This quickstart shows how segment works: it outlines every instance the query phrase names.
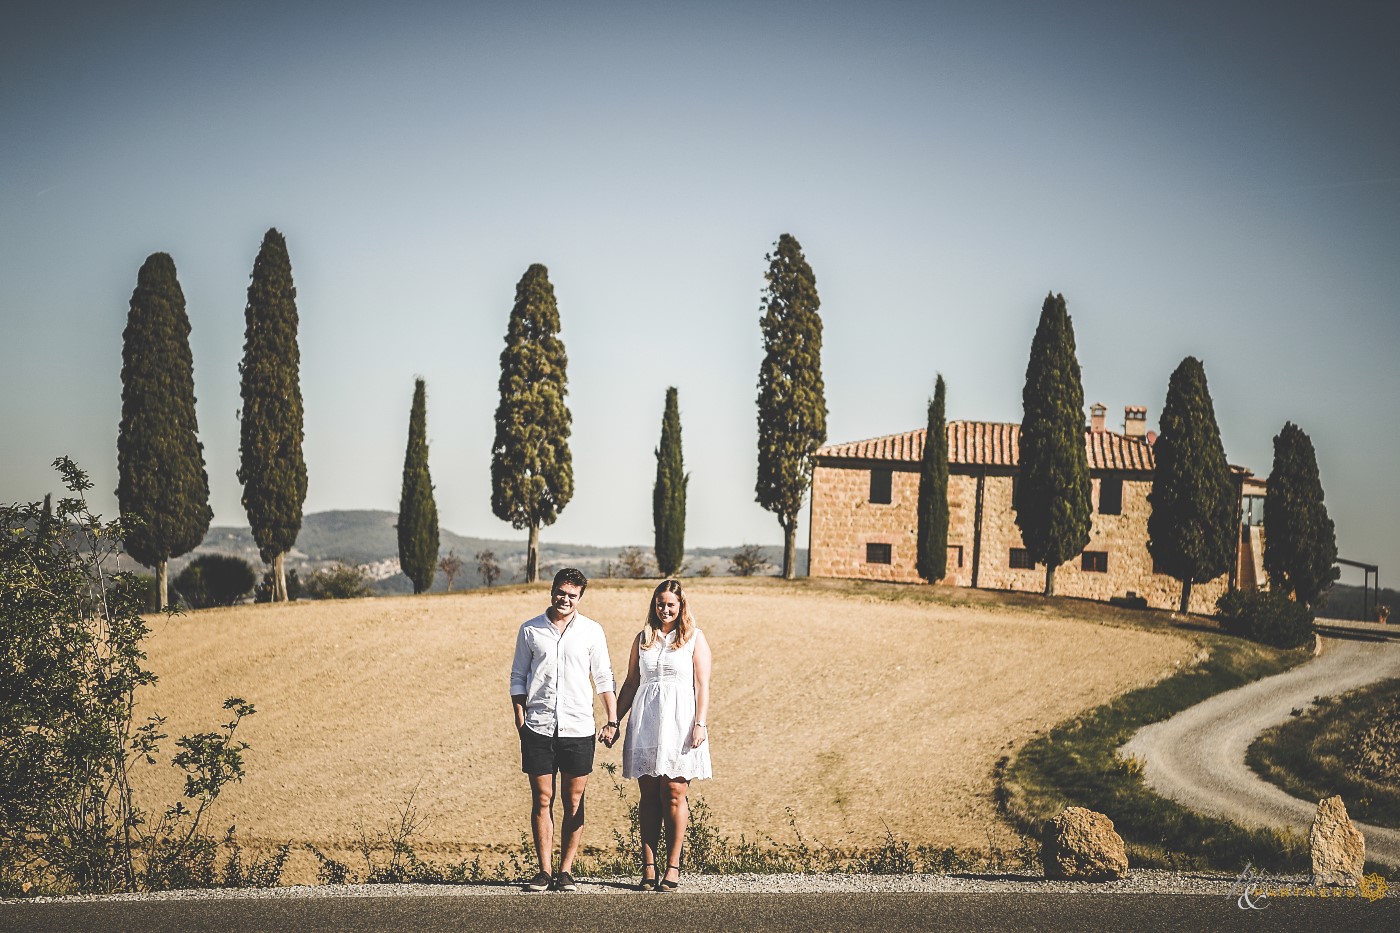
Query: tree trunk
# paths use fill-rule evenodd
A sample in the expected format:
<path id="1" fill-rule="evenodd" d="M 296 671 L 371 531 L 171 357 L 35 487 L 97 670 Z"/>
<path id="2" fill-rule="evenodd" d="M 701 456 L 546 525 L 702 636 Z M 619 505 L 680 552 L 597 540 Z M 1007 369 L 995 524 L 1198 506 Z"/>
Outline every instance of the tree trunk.
<path id="1" fill-rule="evenodd" d="M 538 582 L 538 552 L 539 530 L 538 526 L 532 525 L 529 530 L 525 575 L 525 582 L 532 584 Z"/>
<path id="2" fill-rule="evenodd" d="M 273 602 L 288 602 L 285 575 L 285 552 L 276 555 L 273 562 L 274 589 Z"/>
<path id="3" fill-rule="evenodd" d="M 1053 564 L 1047 563 L 1046 568 L 1045 584 L 1043 594 L 1044 596 L 1051 597 L 1055 595 L 1055 589 L 1054 585 L 1056 568 Z"/>
<path id="4" fill-rule="evenodd" d="M 796 522 L 784 526 L 785 539 L 782 575 L 784 579 L 790 580 L 795 578 L 795 546 Z"/>
<path id="5" fill-rule="evenodd" d="M 1192 583 L 1189 578 L 1182 583 L 1182 593 L 1179 611 L 1184 614 L 1189 612 L 1190 599 L 1192 587 Z"/>
<path id="6" fill-rule="evenodd" d="M 157 563 L 157 574 L 158 608 L 163 611 L 168 608 L 168 561 L 162 560 Z"/>

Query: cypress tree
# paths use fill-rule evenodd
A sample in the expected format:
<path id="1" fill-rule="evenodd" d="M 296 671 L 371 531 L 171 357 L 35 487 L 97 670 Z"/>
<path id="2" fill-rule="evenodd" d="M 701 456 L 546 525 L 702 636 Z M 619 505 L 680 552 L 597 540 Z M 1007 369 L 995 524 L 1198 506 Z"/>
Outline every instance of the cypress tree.
<path id="1" fill-rule="evenodd" d="M 812 455 L 826 440 L 826 408 L 821 367 L 822 328 L 815 277 L 796 239 L 785 232 L 764 259 L 769 262 L 763 299 L 761 326 L 765 352 L 758 379 L 758 458 L 756 502 L 777 516 L 784 533 L 783 577 L 790 579 L 795 575 L 795 537 L 799 512 L 812 480 Z"/>
<path id="2" fill-rule="evenodd" d="M 1053 596 L 1056 567 L 1082 551 L 1089 541 L 1091 518 L 1091 487 L 1086 451 L 1083 391 L 1072 324 L 1063 295 L 1050 294 L 1046 297 L 1031 348 L 1023 394 L 1023 418 L 1019 435 L 1019 474 L 1014 485 L 1013 509 L 1027 552 L 1033 560 L 1046 566 L 1044 595 Z"/>
<path id="3" fill-rule="evenodd" d="M 192 551 L 203 539 L 212 519 L 207 472 L 198 435 L 189 322 L 173 259 L 166 253 L 154 253 L 145 260 L 130 300 L 128 319 L 123 335 L 122 412 L 117 442 L 119 480 L 116 493 L 125 530 L 124 548 L 136 560 L 157 570 L 158 605 L 163 610 L 168 604 L 167 560 Z"/>
<path id="4" fill-rule="evenodd" d="M 398 552 L 402 571 L 413 582 L 415 594 L 428 591 L 435 577 L 440 542 L 438 518 L 429 469 L 425 422 L 426 418 L 425 381 L 419 377 L 415 384 L 404 465 L 400 507 L 397 526 Z"/>
<path id="5" fill-rule="evenodd" d="M 1153 446 L 1155 464 L 1148 522 L 1148 547 L 1156 565 L 1183 584 L 1179 611 L 1188 613 L 1192 585 L 1212 580 L 1227 572 L 1234 550 L 1236 527 L 1236 499 L 1202 363 L 1188 355 L 1171 375 L 1160 423 L 1160 434 Z"/>
<path id="6" fill-rule="evenodd" d="M 685 506 L 688 477 L 684 472 L 677 388 L 667 388 L 659 447 L 655 451 L 657 462 L 653 499 L 653 508 L 655 543 L 654 549 L 660 574 L 669 577 L 679 573 L 684 555 Z"/>
<path id="7" fill-rule="evenodd" d="M 568 442 L 571 431 L 571 415 L 564 401 L 567 394 L 567 355 L 558 334 L 561 325 L 554 292 L 545 265 L 532 263 L 518 283 L 501 358 L 500 395 L 492 454 L 492 508 L 495 515 L 518 529 L 529 529 L 525 581 L 534 583 L 538 577 L 538 529 L 551 524 L 573 496 L 572 460 Z"/>
<path id="8" fill-rule="evenodd" d="M 267 230 L 252 270 L 247 299 L 244 354 L 240 367 L 242 401 L 239 481 L 243 486 L 242 499 L 262 560 L 273 568 L 274 601 L 287 601 L 284 557 L 299 535 L 308 479 L 303 454 L 303 409 L 299 383 L 298 317 L 290 262 L 283 236 L 275 228 Z"/>
<path id="9" fill-rule="evenodd" d="M 949 466 L 945 416 L 945 385 L 942 375 L 937 374 L 934 395 L 928 406 L 928 419 L 922 460 L 918 497 L 918 520 L 916 570 L 925 581 L 932 583 L 941 579 L 947 574 L 947 542 L 949 518 L 947 496 Z"/>
<path id="10" fill-rule="evenodd" d="M 1274 457 L 1267 487 L 1267 506 L 1263 561 L 1271 589 L 1291 594 L 1301 603 L 1312 609 L 1337 577 L 1337 550 L 1334 525 L 1326 509 L 1314 447 L 1308 435 L 1292 422 L 1287 422 L 1274 440 Z"/>

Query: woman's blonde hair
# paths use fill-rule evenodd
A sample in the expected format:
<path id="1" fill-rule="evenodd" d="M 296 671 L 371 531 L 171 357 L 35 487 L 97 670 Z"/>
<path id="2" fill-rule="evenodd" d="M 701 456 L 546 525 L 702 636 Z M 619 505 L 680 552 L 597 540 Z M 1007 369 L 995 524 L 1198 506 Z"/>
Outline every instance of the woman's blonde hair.
<path id="1" fill-rule="evenodd" d="M 656 613 L 656 601 L 664 591 L 675 594 L 679 602 L 679 609 L 675 629 L 675 638 L 670 647 L 673 651 L 687 643 L 693 635 L 695 628 L 695 621 L 691 614 L 680 581 L 673 579 L 667 579 L 657 586 L 650 601 L 646 623 L 640 648 L 644 650 L 653 647 L 661 636 L 662 624 Z"/>

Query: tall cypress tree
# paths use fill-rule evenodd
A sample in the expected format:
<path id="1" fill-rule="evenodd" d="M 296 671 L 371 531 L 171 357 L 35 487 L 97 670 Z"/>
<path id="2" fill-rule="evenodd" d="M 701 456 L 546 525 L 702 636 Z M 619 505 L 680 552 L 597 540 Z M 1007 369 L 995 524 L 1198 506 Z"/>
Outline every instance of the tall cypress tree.
<path id="1" fill-rule="evenodd" d="M 784 534 L 783 577 L 790 579 L 795 575 L 795 538 L 799 512 L 812 480 L 812 456 L 826 439 L 826 407 L 821 366 L 822 323 L 818 313 L 820 305 L 814 275 L 796 239 L 787 233 L 781 235 L 773 252 L 764 257 L 769 263 L 761 323 L 765 353 L 758 380 L 758 458 L 756 502 L 777 515 Z"/>
<path id="2" fill-rule="evenodd" d="M 684 472 L 677 388 L 669 387 L 666 394 L 660 441 L 655 453 L 657 462 L 653 499 L 653 508 L 655 543 L 654 549 L 659 570 L 662 576 L 673 576 L 679 573 L 684 557 L 685 508 L 688 477 Z"/>
<path id="3" fill-rule="evenodd" d="M 931 583 L 943 578 L 947 572 L 947 544 L 949 515 L 947 497 L 949 466 L 945 414 L 945 385 L 942 375 L 937 374 L 934 395 L 928 406 L 928 419 L 922 460 L 918 497 L 918 517 L 916 570 L 924 580 Z"/>
<path id="4" fill-rule="evenodd" d="M 1292 422 L 1287 422 L 1274 440 L 1274 457 L 1267 487 L 1267 503 L 1263 563 L 1269 578 L 1270 588 L 1291 594 L 1301 603 L 1313 608 L 1337 578 L 1337 549 L 1334 525 L 1326 508 L 1314 447 L 1308 435 Z"/>
<path id="5" fill-rule="evenodd" d="M 284 557 L 299 535 L 308 477 L 303 456 L 303 408 L 299 382 L 298 316 L 291 267 L 284 237 L 274 228 L 267 231 L 252 270 L 245 313 L 246 324 L 244 354 L 240 367 L 242 400 L 239 482 L 243 485 L 242 501 L 263 561 L 273 566 L 274 601 L 287 601 Z"/>
<path id="6" fill-rule="evenodd" d="M 1236 499 L 1202 363 L 1188 355 L 1171 375 L 1159 427 L 1161 432 L 1153 446 L 1155 464 L 1148 522 L 1148 547 L 1156 565 L 1183 584 L 1179 611 L 1188 613 L 1192 584 L 1208 582 L 1228 572 L 1236 538 Z"/>
<path id="7" fill-rule="evenodd" d="M 1072 324 L 1063 295 L 1047 294 L 1030 352 L 1023 393 L 1023 418 L 1019 435 L 1019 474 L 1014 485 L 1013 509 L 1027 552 L 1033 560 L 1046 566 L 1044 595 L 1053 596 L 1055 571 L 1059 565 L 1082 551 L 1089 541 L 1091 518 L 1091 485 L 1087 461 L 1084 422 L 1084 398 Z"/>
<path id="8" fill-rule="evenodd" d="M 404 464 L 401 497 L 397 528 L 398 552 L 402 571 L 413 582 L 415 595 L 430 589 L 435 576 L 440 542 L 438 518 L 429 469 L 426 436 L 426 414 L 425 381 L 419 377 L 416 381 L 410 417 L 408 438 Z"/>
<path id="9" fill-rule="evenodd" d="M 573 496 L 572 458 L 568 444 L 572 418 L 564 400 L 567 394 L 567 355 L 558 334 L 561 325 L 554 292 L 545 265 L 532 263 L 518 283 L 501 358 L 500 395 L 492 454 L 492 507 L 495 515 L 518 529 L 529 529 L 525 581 L 534 583 L 538 577 L 538 529 L 551 524 Z"/>
<path id="10" fill-rule="evenodd" d="M 185 554 L 201 543 L 212 519 L 207 472 L 198 436 L 189 322 L 173 259 L 166 253 L 154 253 L 145 260 L 130 300 L 127 325 L 123 334 L 122 413 L 117 442 L 119 480 L 116 493 L 125 530 L 124 549 L 143 565 L 156 567 L 159 608 L 168 605 L 167 565 L 170 558 Z"/>

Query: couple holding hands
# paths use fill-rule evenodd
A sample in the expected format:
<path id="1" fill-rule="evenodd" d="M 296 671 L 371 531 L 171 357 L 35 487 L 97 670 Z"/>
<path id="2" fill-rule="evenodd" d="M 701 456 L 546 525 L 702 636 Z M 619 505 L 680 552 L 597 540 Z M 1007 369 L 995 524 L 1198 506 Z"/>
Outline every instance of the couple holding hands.
<path id="1" fill-rule="evenodd" d="M 654 591 L 643 630 L 632 640 L 627 676 L 617 692 L 602 626 L 577 611 L 588 582 L 580 571 L 567 567 L 554 576 L 549 610 L 520 626 L 511 673 L 510 689 L 524 770 L 531 784 L 533 841 L 541 870 L 526 884 L 526 891 L 578 890 L 570 871 L 580 843 L 586 786 L 597 742 L 611 748 L 619 737 L 621 719 L 628 718 L 622 753 L 624 778 L 638 780 L 642 875 L 638 890 L 674 891 L 677 887 L 689 811 L 687 801 L 689 781 L 712 776 L 706 723 L 711 657 L 709 645 L 689 612 L 680 582 L 666 579 Z M 554 834 L 553 800 L 563 796 L 559 873 L 551 872 Z M 594 736 L 594 694 L 601 696 L 608 721 Z M 669 851 L 665 862 L 658 863 L 659 833 L 664 820 Z"/>

